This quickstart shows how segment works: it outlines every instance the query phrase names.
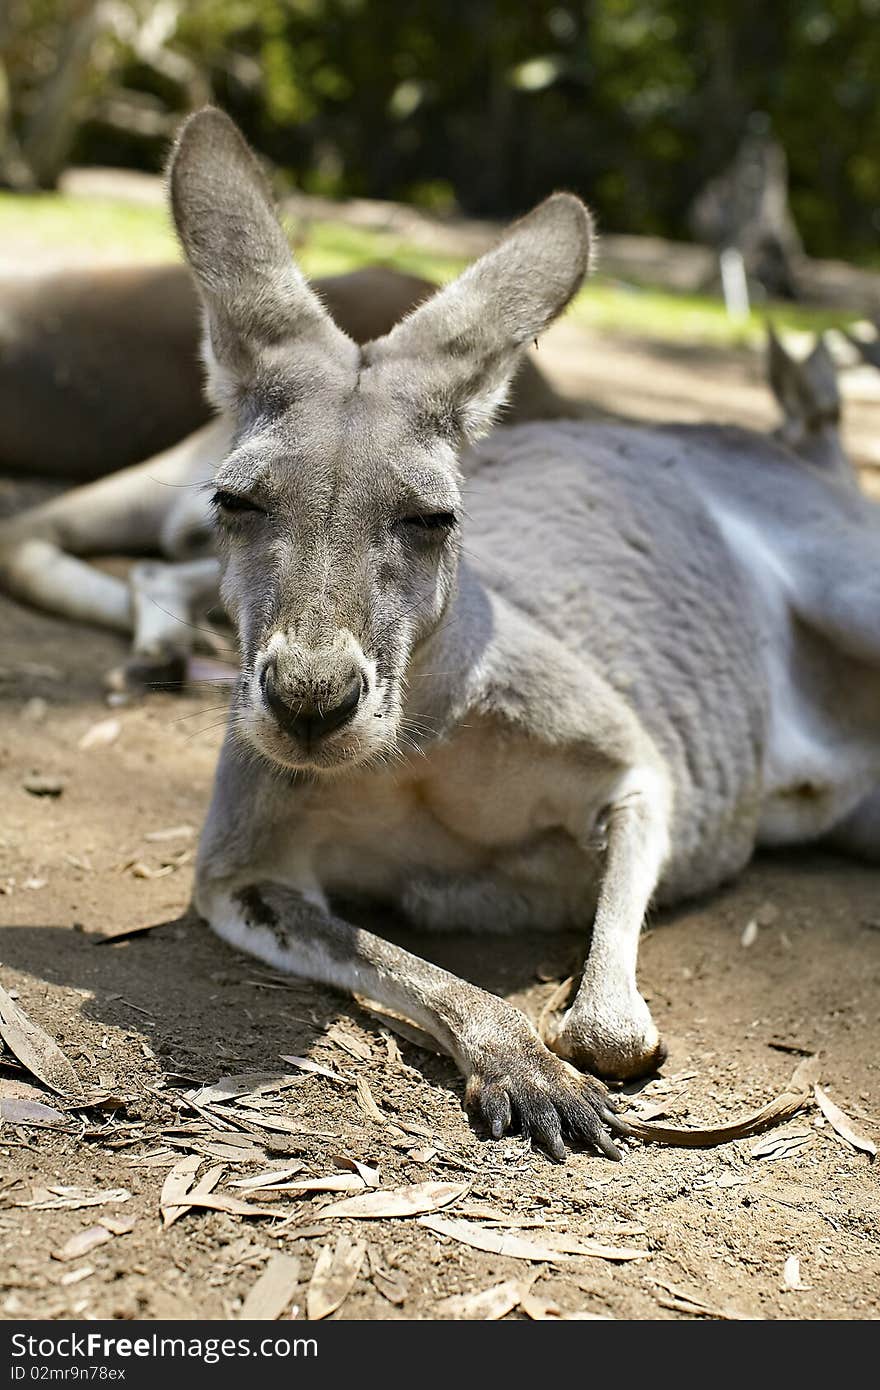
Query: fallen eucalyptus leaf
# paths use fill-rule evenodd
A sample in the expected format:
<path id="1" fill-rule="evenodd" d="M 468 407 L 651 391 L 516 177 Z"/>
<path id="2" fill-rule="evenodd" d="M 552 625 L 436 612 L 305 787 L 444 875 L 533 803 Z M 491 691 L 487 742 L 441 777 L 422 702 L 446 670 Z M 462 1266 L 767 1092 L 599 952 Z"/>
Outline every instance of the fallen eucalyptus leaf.
<path id="1" fill-rule="evenodd" d="M 815 1084 L 813 1089 L 816 1101 L 823 1114 L 836 1132 L 854 1148 L 867 1154 L 872 1162 L 877 1154 L 877 1146 L 872 1140 L 861 1132 L 838 1106 L 830 1099 L 821 1086 Z"/>
<path id="2" fill-rule="evenodd" d="M 355 1242 L 346 1234 L 340 1236 L 335 1249 L 326 1243 L 320 1251 L 306 1295 L 307 1318 L 312 1321 L 324 1319 L 339 1308 L 354 1286 L 362 1266 L 366 1249 L 365 1244 Z"/>
<path id="3" fill-rule="evenodd" d="M 114 718 L 108 718 L 93 724 L 83 735 L 78 742 L 78 748 L 83 751 L 100 746 L 108 746 L 117 740 L 122 730 L 122 726 L 119 720 Z"/>
<path id="4" fill-rule="evenodd" d="M 461 1320 L 500 1320 L 517 1307 L 525 1296 L 528 1285 L 518 1281 L 507 1281 L 470 1294 L 455 1295 L 442 1300 L 436 1305 L 435 1316 Z"/>
<path id="5" fill-rule="evenodd" d="M 372 1190 L 329 1205 L 314 1214 L 320 1220 L 338 1217 L 345 1217 L 357 1219 L 378 1219 L 411 1216 L 438 1210 L 456 1201 L 469 1190 L 466 1184 L 428 1182 L 384 1191 Z"/>
<path id="6" fill-rule="evenodd" d="M 791 1117 L 801 1109 L 810 1097 L 818 1066 L 818 1058 L 814 1056 L 805 1059 L 797 1068 L 784 1092 L 764 1106 L 739 1120 L 712 1127 L 695 1127 L 689 1129 L 661 1126 L 645 1122 L 628 1113 L 623 1116 L 633 1135 L 646 1143 L 656 1143 L 679 1147 L 710 1147 L 755 1135 Z"/>
<path id="7" fill-rule="evenodd" d="M 0 1035 L 7 1046 L 27 1069 L 54 1092 L 66 1097 L 83 1097 L 83 1088 L 70 1062 L 52 1038 L 38 1025 L 32 1021 L 0 985 Z"/>
<path id="8" fill-rule="evenodd" d="M 72 1129 L 70 1117 L 41 1102 L 18 1098 L 0 1099 L 0 1120 L 12 1124 L 52 1129 Z"/>
<path id="9" fill-rule="evenodd" d="M 299 1282 L 300 1260 L 296 1257 L 278 1253 L 271 1258 L 266 1268 L 253 1285 L 245 1299 L 239 1316 L 240 1320 L 278 1320 L 291 1304 Z"/>

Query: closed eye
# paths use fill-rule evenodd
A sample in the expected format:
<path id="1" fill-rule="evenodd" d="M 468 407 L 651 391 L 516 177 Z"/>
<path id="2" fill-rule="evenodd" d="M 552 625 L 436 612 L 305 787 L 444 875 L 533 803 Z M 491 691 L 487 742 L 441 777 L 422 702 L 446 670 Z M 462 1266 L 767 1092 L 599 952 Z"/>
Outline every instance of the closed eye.
<path id="1" fill-rule="evenodd" d="M 453 512 L 438 512 L 418 514 L 399 518 L 397 525 L 411 530 L 415 532 L 432 532 L 449 531 L 457 525 L 457 518 Z"/>
<path id="2" fill-rule="evenodd" d="M 264 509 L 248 497 L 224 490 L 218 490 L 213 494 L 212 503 L 219 513 L 226 515 L 249 513 L 263 513 Z"/>

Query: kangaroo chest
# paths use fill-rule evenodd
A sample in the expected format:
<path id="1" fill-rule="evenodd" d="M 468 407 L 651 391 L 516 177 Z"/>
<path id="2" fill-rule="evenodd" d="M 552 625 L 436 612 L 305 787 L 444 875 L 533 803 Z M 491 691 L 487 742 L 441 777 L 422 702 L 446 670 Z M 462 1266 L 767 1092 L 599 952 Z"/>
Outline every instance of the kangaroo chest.
<path id="1" fill-rule="evenodd" d="M 430 881 L 494 879 L 500 883 L 527 879 L 534 890 L 558 884 L 558 874 L 583 875 L 585 859 L 613 785 L 613 772 L 587 779 L 571 755 L 494 726 L 490 720 L 477 719 L 422 756 L 414 755 L 405 766 L 315 788 L 291 829 L 290 851 L 325 893 L 361 894 L 402 903 L 417 885 Z"/>

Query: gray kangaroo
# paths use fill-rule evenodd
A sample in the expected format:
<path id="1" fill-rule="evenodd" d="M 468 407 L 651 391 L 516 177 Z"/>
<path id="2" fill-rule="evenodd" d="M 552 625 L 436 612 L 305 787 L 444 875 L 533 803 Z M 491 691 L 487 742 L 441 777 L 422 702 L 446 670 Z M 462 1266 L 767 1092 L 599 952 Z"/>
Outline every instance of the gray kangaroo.
<path id="1" fill-rule="evenodd" d="M 591 218 L 577 198 L 559 193 L 514 225 L 498 246 L 382 338 L 359 347 L 336 327 L 293 263 L 256 162 L 226 116 L 206 109 L 184 125 L 169 171 L 174 218 L 205 307 L 205 354 L 212 397 L 233 422 L 233 444 L 213 479 L 225 605 L 237 628 L 243 660 L 197 864 L 195 906 L 221 938 L 279 968 L 370 997 L 427 1029 L 464 1072 L 468 1106 L 496 1137 L 515 1124 L 560 1160 L 568 1139 L 619 1156 L 610 1134 L 627 1132 L 603 1086 L 577 1069 L 628 1078 L 657 1066 L 663 1045 L 636 982 L 637 943 L 647 907 L 713 888 L 742 868 L 758 845 L 833 838 L 841 846 L 880 860 L 880 509 L 771 441 L 733 429 L 602 425 L 570 421 L 504 427 L 480 447 L 523 351 L 567 305 L 590 266 Z M 332 905 L 337 894 L 395 904 L 420 926 L 502 931 L 578 926 L 591 938 L 577 995 L 547 1044 L 514 1006 L 340 918 Z"/>

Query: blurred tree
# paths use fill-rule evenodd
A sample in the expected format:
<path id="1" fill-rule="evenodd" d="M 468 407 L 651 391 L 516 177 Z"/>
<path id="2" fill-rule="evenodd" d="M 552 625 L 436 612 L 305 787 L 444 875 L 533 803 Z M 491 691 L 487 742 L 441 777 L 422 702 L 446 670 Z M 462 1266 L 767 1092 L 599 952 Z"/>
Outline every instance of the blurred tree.
<path id="1" fill-rule="evenodd" d="M 210 95 L 227 108 L 288 180 L 319 192 L 417 199 L 442 208 L 455 202 L 468 213 L 505 216 L 520 210 L 556 186 L 571 186 L 593 202 L 610 229 L 687 236 L 689 210 L 698 191 L 731 162 L 753 115 L 761 112 L 788 155 L 793 212 L 808 249 L 817 254 L 875 251 L 880 233 L 880 0 L 554 0 L 255 0 L 7 0 L 8 151 L 30 149 L 34 180 L 50 183 L 60 158 L 35 160 L 32 145 L 54 84 L 70 111 L 76 160 L 159 167 L 178 115 Z M 73 82 L 73 16 L 91 10 L 94 34 Z M 0 159 L 8 182 L 15 158 Z M 0 134 L 3 128 L 3 80 L 0 72 Z"/>

